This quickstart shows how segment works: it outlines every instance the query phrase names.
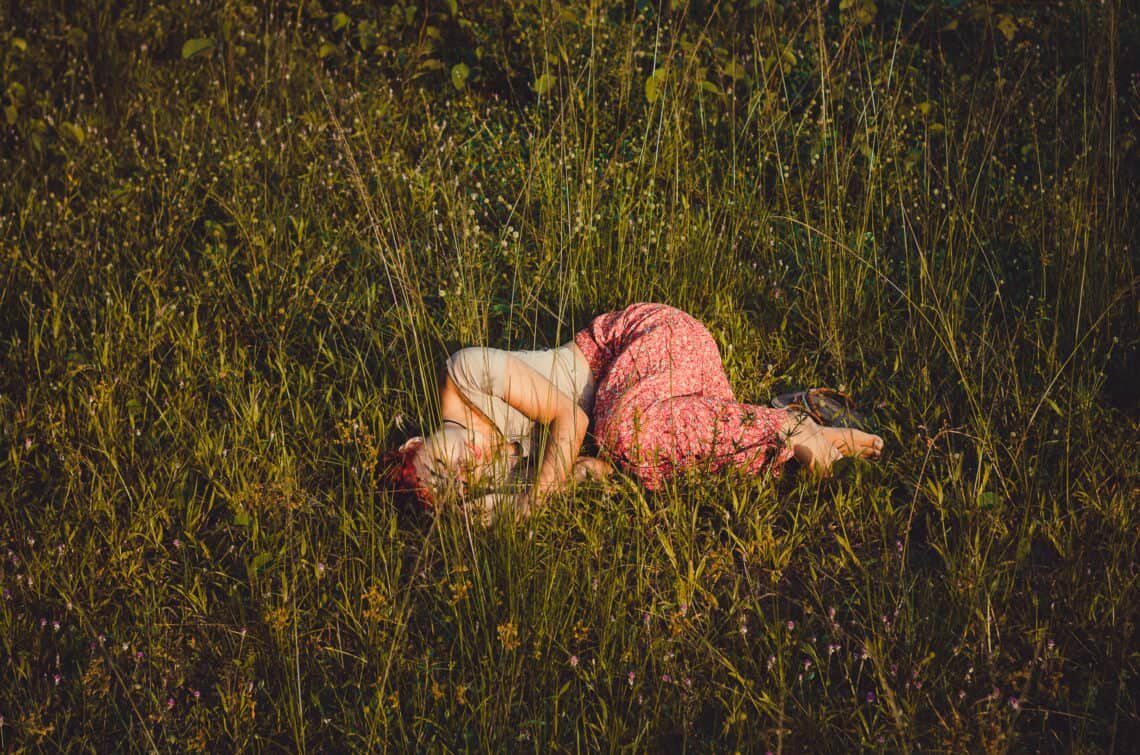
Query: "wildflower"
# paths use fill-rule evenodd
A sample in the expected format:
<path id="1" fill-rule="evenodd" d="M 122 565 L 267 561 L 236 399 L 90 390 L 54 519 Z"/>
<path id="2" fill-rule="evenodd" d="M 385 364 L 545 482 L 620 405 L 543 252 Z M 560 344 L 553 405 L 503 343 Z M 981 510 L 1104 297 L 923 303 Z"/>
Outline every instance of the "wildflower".
<path id="1" fill-rule="evenodd" d="M 628 674 L 628 682 L 630 686 L 633 686 L 635 679 L 635 672 L 631 670 Z"/>
<path id="2" fill-rule="evenodd" d="M 513 651 L 519 647 L 518 632 L 517 626 L 511 621 L 498 625 L 497 630 L 499 640 L 504 650 L 509 651 Z"/>
<path id="3" fill-rule="evenodd" d="M 166 704 L 168 709 L 172 709 L 175 705 L 175 701 L 174 701 L 173 697 L 168 697 Z"/>
<path id="4" fill-rule="evenodd" d="M 787 620 L 786 626 L 788 631 L 794 631 L 796 627 L 796 623 L 792 620 Z"/>
<path id="5" fill-rule="evenodd" d="M 54 674 L 53 679 L 55 686 L 59 685 L 62 679 L 62 677 L 59 673 L 55 673 L 57 674 Z"/>
<path id="6" fill-rule="evenodd" d="M 873 703 L 877 700 L 875 693 L 872 691 L 868 691 L 865 696 L 866 701 L 869 703 Z"/>
<path id="7" fill-rule="evenodd" d="M 195 700 L 199 700 L 201 696 L 201 692 L 196 689 L 192 691 L 192 695 Z"/>
<path id="8" fill-rule="evenodd" d="M 662 682 L 666 683 L 670 683 L 672 680 L 670 675 L 668 674 L 663 674 L 661 678 Z"/>
<path id="9" fill-rule="evenodd" d="M 579 660 L 577 655 L 571 655 L 569 661 L 569 665 L 573 668 L 577 668 L 579 664 Z"/>
<path id="10" fill-rule="evenodd" d="M 809 659 L 805 658 L 803 661 L 803 667 L 805 672 L 811 669 L 813 662 Z"/>
<path id="11" fill-rule="evenodd" d="M 828 608 L 828 617 L 833 623 L 837 614 L 837 609 L 833 606 Z"/>
<path id="12" fill-rule="evenodd" d="M 1015 710 L 1020 710 L 1020 703 L 1019 699 L 1015 696 L 1011 695 L 1008 699 L 1008 705 Z"/>
<path id="13" fill-rule="evenodd" d="M 774 655 L 769 655 L 767 662 L 767 670 L 771 671 L 775 665 L 776 659 Z"/>
<path id="14" fill-rule="evenodd" d="M 181 548 L 182 544 L 181 540 L 178 538 L 174 538 L 172 542 L 173 547 L 177 548 Z"/>
<path id="15" fill-rule="evenodd" d="M 831 643 L 827 645 L 827 649 L 829 656 L 832 655 L 840 649 L 839 644 Z"/>

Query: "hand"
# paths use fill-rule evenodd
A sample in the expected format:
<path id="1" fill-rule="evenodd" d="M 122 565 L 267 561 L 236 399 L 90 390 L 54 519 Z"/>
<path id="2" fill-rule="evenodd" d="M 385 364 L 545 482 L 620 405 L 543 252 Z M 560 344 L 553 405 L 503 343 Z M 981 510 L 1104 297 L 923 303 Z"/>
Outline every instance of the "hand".
<path id="1" fill-rule="evenodd" d="M 610 464 L 599 458 L 587 456 L 579 456 L 573 466 L 572 475 L 575 482 L 584 482 L 588 480 L 602 480 L 613 474 L 614 470 Z"/>
<path id="2" fill-rule="evenodd" d="M 828 476 L 834 463 L 841 458 L 848 456 L 877 459 L 883 447 L 882 437 L 854 429 L 823 427 L 806 415 L 790 411 L 783 427 L 789 446 L 799 462 L 821 476 Z"/>

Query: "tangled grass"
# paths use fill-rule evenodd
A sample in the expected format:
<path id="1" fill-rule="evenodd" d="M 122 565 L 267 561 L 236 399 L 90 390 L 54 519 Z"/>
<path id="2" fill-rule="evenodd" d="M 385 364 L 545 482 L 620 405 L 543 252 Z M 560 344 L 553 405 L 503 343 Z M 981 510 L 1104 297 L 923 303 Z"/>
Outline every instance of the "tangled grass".
<path id="1" fill-rule="evenodd" d="M 1058 6 L 950 2 L 601 2 L 201 4 L 177 0 L 154 7 L 90 1 L 64 14 L 41 2 L 0 10 L 6 129 L 0 132 L 0 314 L 0 497 L 0 747 L 7 750 L 493 750 L 1122 751 L 1139 738 L 1137 344 L 1139 339 L 1135 239 L 1138 20 L 1117 2 Z M 719 341 L 736 392 L 758 400 L 791 386 L 842 385 L 869 405 L 889 447 L 878 464 L 852 463 L 831 480 L 691 476 L 651 495 L 626 478 L 561 494 L 527 524 L 476 528 L 452 510 L 433 518 L 398 510 L 374 479 L 377 456 L 431 416 L 436 367 L 451 349 L 473 342 L 519 348 L 560 344 L 593 314 L 639 300 L 666 301 L 702 317 Z"/>

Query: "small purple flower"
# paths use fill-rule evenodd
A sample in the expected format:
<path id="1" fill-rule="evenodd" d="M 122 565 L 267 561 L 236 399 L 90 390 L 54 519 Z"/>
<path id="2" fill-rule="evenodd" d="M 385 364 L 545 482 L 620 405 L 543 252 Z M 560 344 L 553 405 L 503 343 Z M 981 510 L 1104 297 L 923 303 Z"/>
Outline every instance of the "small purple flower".
<path id="1" fill-rule="evenodd" d="M 668 674 L 663 674 L 661 678 L 663 683 L 670 683 L 672 680 L 670 675 Z"/>
<path id="2" fill-rule="evenodd" d="M 786 623 L 786 627 L 788 631 L 794 631 L 796 627 L 796 624 L 794 620 L 788 620 Z"/>
<path id="3" fill-rule="evenodd" d="M 59 685 L 62 679 L 62 677 L 59 673 L 55 673 L 53 677 L 54 684 L 57 686 Z"/>
<path id="4" fill-rule="evenodd" d="M 175 701 L 174 701 L 173 697 L 168 697 L 168 699 L 166 703 L 168 709 L 172 709 L 175 705 Z"/>
<path id="5" fill-rule="evenodd" d="M 803 667 L 805 672 L 811 669 L 813 664 L 811 660 L 806 657 L 803 661 Z"/>
<path id="6" fill-rule="evenodd" d="M 1015 710 L 1020 710 L 1021 705 L 1019 699 L 1015 696 L 1011 695 L 1008 699 L 1008 705 Z"/>
<path id="7" fill-rule="evenodd" d="M 182 544 L 181 540 L 178 538 L 174 538 L 172 542 L 174 548 L 181 548 Z"/>
<path id="8" fill-rule="evenodd" d="M 192 691 L 192 696 L 193 696 L 195 700 L 199 700 L 201 696 L 201 695 L 200 691 L 196 689 Z"/>
<path id="9" fill-rule="evenodd" d="M 144 652 L 140 650 L 135 652 L 135 657 L 137 661 L 142 661 L 144 657 Z"/>
<path id="10" fill-rule="evenodd" d="M 571 655 L 569 659 L 569 665 L 573 668 L 577 668 L 579 664 L 579 660 L 577 655 Z"/>
<path id="11" fill-rule="evenodd" d="M 630 686 L 634 685 L 635 677 L 635 671 L 630 671 L 627 678 Z"/>
<path id="12" fill-rule="evenodd" d="M 866 701 L 869 703 L 873 703 L 877 700 L 875 693 L 872 691 L 868 691 L 865 696 Z"/>

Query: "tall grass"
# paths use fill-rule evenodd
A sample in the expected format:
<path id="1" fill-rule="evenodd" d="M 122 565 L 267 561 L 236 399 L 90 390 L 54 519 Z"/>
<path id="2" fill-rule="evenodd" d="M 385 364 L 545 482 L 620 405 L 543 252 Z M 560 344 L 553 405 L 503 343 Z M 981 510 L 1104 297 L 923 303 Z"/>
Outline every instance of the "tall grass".
<path id="1" fill-rule="evenodd" d="M 4 749 L 569 750 L 1125 750 L 1140 730 L 1137 702 L 1136 392 L 1135 141 L 1137 19 L 1115 2 L 1056 8 L 948 3 L 600 4 L 519 2 L 504 5 L 166 6 L 0 10 L 7 107 L 0 202 L 2 349 L 0 744 Z M 623 477 L 560 494 L 529 522 L 478 527 L 453 510 L 431 517 L 397 508 L 375 479 L 378 455 L 436 416 L 432 393 L 441 359 L 461 344 L 530 348 L 562 344 L 593 315 L 638 300 L 666 301 L 702 317 L 718 340 L 737 394 L 758 401 L 789 386 L 843 385 L 866 403 L 889 446 L 879 463 L 848 463 L 833 480 L 690 476 L 653 495 Z M 185 40 L 210 37 L 213 51 L 183 59 Z"/>

